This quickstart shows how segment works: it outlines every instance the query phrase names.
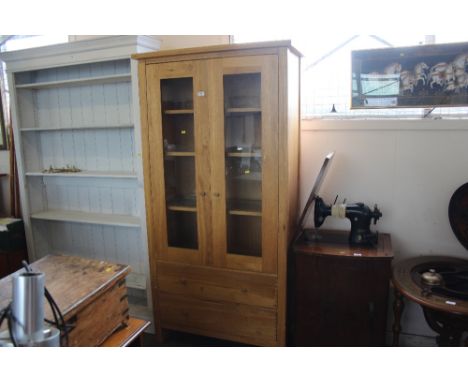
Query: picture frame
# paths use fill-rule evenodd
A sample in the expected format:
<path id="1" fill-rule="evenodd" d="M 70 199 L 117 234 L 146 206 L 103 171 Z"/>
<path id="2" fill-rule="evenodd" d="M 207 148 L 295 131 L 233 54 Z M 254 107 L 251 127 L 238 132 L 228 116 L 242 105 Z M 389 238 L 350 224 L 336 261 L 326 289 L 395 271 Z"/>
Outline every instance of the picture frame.
<path id="1" fill-rule="evenodd" d="M 468 42 L 460 43 L 423 45 L 409 47 L 362 50 L 352 51 L 352 92 L 351 109 L 402 108 L 468 106 Z"/>

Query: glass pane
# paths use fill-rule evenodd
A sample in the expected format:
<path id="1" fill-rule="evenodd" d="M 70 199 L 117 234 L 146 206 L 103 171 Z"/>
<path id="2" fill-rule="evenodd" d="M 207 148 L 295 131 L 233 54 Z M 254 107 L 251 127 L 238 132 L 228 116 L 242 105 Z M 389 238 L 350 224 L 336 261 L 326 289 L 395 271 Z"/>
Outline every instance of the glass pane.
<path id="1" fill-rule="evenodd" d="M 164 170 L 166 201 L 167 229 L 168 245 L 174 247 L 198 249 L 196 202 L 195 169 L 193 97 L 193 83 L 192 78 L 161 79 L 162 118 L 164 153 Z"/>
<path id="2" fill-rule="evenodd" d="M 167 156 L 166 154 L 164 165 L 166 201 L 168 206 L 177 206 L 196 207 L 195 182 L 195 162 L 193 156 Z"/>
<path id="3" fill-rule="evenodd" d="M 194 152 L 194 125 L 193 114 L 182 114 L 178 115 L 163 115 L 163 126 L 164 148 L 165 152 L 171 151 L 188 152 Z"/>
<path id="4" fill-rule="evenodd" d="M 227 233 L 228 253 L 250 256 L 261 256 L 262 167 L 261 106 L 261 77 L 259 73 L 224 75 L 225 130 L 226 195 Z"/>
<path id="5" fill-rule="evenodd" d="M 175 247 L 197 249 L 198 247 L 196 214 L 194 213 L 183 211 L 172 211 L 168 210 L 167 213 L 168 245 L 171 247 Z"/>
<path id="6" fill-rule="evenodd" d="M 187 77 L 185 78 L 178 78 L 161 80 L 161 92 L 162 106 L 164 111 L 177 110 L 185 110 L 193 108 L 193 81 L 191 77 Z"/>
<path id="7" fill-rule="evenodd" d="M 227 223 L 228 237 L 228 253 L 250 256 L 261 257 L 261 217 L 253 216 L 232 215 L 228 215 Z"/>

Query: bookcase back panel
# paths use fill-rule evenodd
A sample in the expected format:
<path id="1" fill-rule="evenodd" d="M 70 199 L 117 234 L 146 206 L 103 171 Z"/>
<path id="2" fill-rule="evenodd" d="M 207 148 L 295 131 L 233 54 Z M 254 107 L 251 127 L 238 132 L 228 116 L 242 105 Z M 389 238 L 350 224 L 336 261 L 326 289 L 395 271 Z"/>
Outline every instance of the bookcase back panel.
<path id="1" fill-rule="evenodd" d="M 83 171 L 117 171 L 134 173 L 136 169 L 134 154 L 134 140 L 133 129 L 128 128 L 120 129 L 77 130 L 63 131 L 45 131 L 25 134 L 23 141 L 25 146 L 24 153 L 26 161 L 26 171 L 42 171 L 50 167 L 59 168 L 67 166 L 74 166 Z"/>
<path id="2" fill-rule="evenodd" d="M 104 179 L 99 181 L 85 182 L 80 179 L 67 179 L 45 178 L 44 181 L 45 188 L 44 189 L 45 196 L 49 210 L 66 210 L 123 215 L 137 215 L 137 198 L 135 192 L 135 180 L 130 179 L 108 180 Z"/>
<path id="3" fill-rule="evenodd" d="M 85 224 L 64 222 L 38 221 L 33 221 L 33 230 L 35 238 L 36 248 L 36 254 L 39 258 L 51 253 L 56 254 L 63 254 L 74 255 L 112 262 L 130 265 L 133 272 L 140 273 L 146 273 L 147 263 L 142 245 L 143 241 L 141 236 L 142 234 L 141 230 L 132 228 Z"/>
<path id="4" fill-rule="evenodd" d="M 106 127 L 125 125 L 132 125 L 133 117 L 131 87 L 129 82 L 119 82 L 67 87 L 32 89 L 18 89 L 19 104 L 18 108 L 20 121 L 22 128 L 75 128 L 95 126 Z"/>

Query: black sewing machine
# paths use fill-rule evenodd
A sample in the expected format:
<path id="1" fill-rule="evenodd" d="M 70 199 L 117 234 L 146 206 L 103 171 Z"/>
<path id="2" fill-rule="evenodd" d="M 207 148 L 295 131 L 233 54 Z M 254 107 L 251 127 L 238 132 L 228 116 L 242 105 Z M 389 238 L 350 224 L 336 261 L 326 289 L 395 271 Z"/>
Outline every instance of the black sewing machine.
<path id="1" fill-rule="evenodd" d="M 336 216 L 342 218 L 348 218 L 351 222 L 351 231 L 349 237 L 349 243 L 352 245 L 363 245 L 374 246 L 378 240 L 378 233 L 371 232 L 370 225 L 373 218 L 375 224 L 382 215 L 376 205 L 373 211 L 363 203 L 326 205 L 318 195 L 319 189 L 328 170 L 331 161 L 334 156 L 334 152 L 330 152 L 325 158 L 314 185 L 301 215 L 294 237 L 296 241 L 303 233 L 305 241 L 315 241 L 321 238 L 318 230 L 305 230 L 305 224 L 308 213 L 313 202 L 315 201 L 314 221 L 316 228 L 320 227 L 327 216 Z"/>
<path id="2" fill-rule="evenodd" d="M 377 244 L 378 236 L 377 232 L 373 233 L 370 229 L 370 225 L 373 218 L 375 224 L 382 214 L 375 204 L 373 211 L 363 203 L 344 204 L 346 203 L 329 205 L 325 204 L 322 198 L 316 196 L 315 200 L 314 215 L 314 224 L 316 228 L 320 227 L 328 216 L 334 216 L 340 218 L 348 218 L 351 223 L 351 231 L 349 237 L 349 243 L 353 245 L 367 245 L 372 246 Z"/>

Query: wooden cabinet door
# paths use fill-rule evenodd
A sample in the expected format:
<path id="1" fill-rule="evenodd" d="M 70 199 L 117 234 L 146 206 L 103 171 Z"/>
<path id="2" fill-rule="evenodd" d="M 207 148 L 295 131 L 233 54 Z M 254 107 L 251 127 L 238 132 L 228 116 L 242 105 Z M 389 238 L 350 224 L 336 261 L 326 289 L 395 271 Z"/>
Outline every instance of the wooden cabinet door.
<path id="1" fill-rule="evenodd" d="M 269 273 L 277 273 L 278 200 L 278 57 L 273 55 L 237 57 L 210 60 L 207 64 L 210 78 L 209 104 L 211 127 L 210 161 L 212 165 L 211 190 L 212 209 L 213 259 L 214 264 L 221 267 Z"/>
<path id="2" fill-rule="evenodd" d="M 208 200 L 210 171 L 205 168 L 208 158 L 207 149 L 207 131 L 203 128 L 208 124 L 203 121 L 206 117 L 206 98 L 201 96 L 206 76 L 200 74 L 202 63 L 198 61 L 184 61 L 174 63 L 152 64 L 146 65 L 146 89 L 149 138 L 149 155 L 151 187 L 151 209 L 155 230 L 157 258 L 165 260 L 196 264 L 201 264 L 210 247 L 207 243 L 205 211 L 209 211 Z"/>

